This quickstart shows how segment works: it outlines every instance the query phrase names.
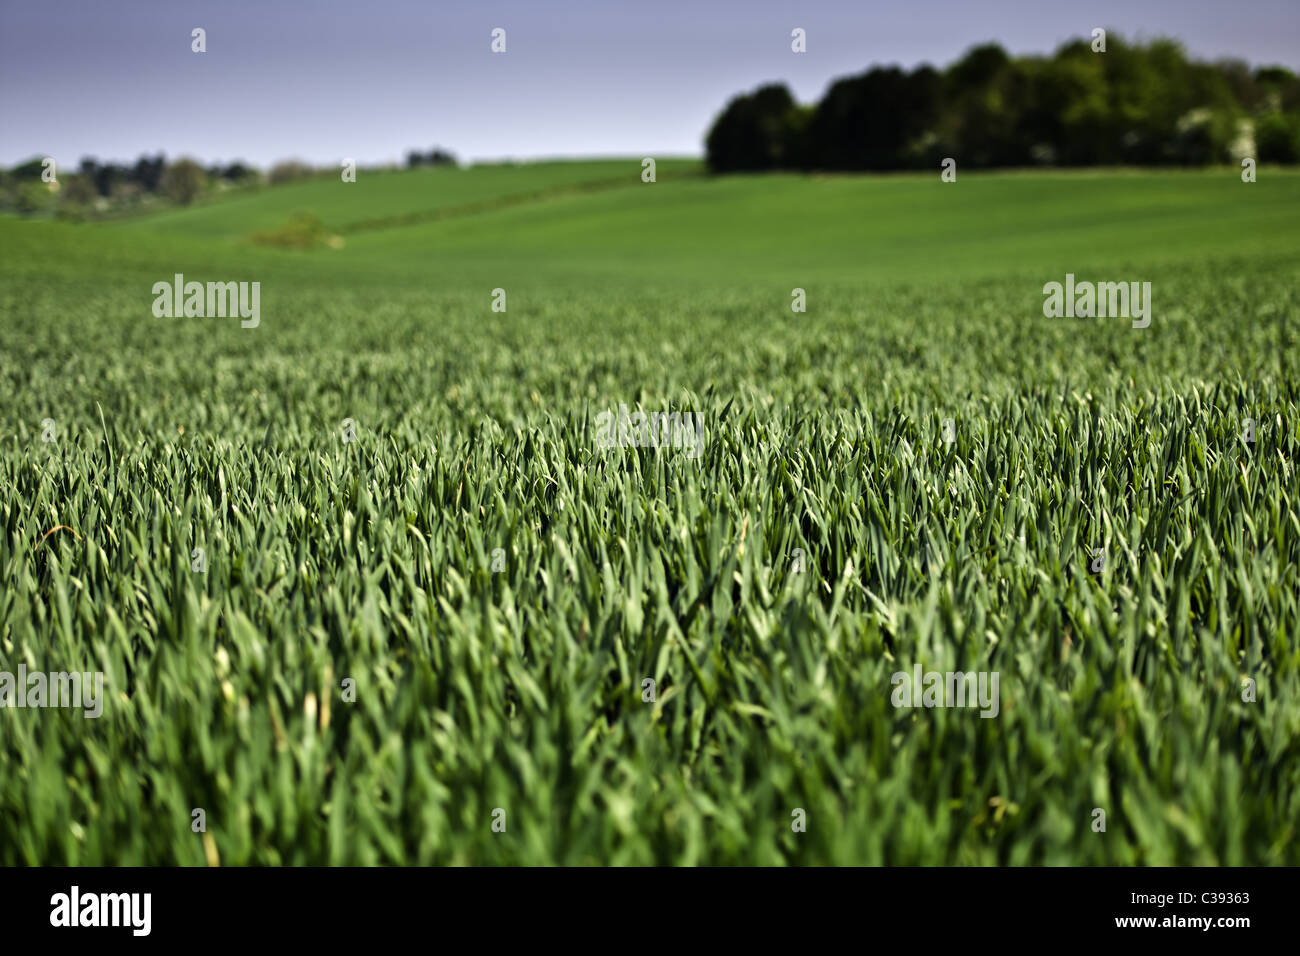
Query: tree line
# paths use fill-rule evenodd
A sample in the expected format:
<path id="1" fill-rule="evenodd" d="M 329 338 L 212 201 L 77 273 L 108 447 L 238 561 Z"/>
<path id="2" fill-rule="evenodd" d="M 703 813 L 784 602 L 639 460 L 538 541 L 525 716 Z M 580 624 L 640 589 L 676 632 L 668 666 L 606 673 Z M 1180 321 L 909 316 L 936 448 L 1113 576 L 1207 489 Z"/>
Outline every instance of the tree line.
<path id="1" fill-rule="evenodd" d="M 317 176 L 340 174 L 338 168 L 317 168 L 295 159 L 278 162 L 265 172 L 242 162 L 204 165 L 192 158 L 181 158 L 169 163 L 161 152 L 155 156 L 143 155 L 133 163 L 103 162 L 93 157 L 83 157 L 75 168 L 66 169 L 56 164 L 51 172 L 45 157 L 36 157 L 0 173 L 0 210 L 31 216 L 53 215 L 60 218 L 83 219 L 115 214 L 160 203 L 187 205 L 206 195 L 234 189 L 283 184 Z M 407 154 L 406 166 L 457 166 L 455 155 L 437 147 L 427 153 L 412 151 Z"/>
<path id="2" fill-rule="evenodd" d="M 833 82 L 816 105 L 800 105 L 784 84 L 770 84 L 730 100 L 706 136 L 707 163 L 712 171 L 811 170 L 840 171 L 933 169 L 950 156 L 963 168 L 1117 165 L 1203 165 L 1252 158 L 1259 162 L 1294 163 L 1300 158 L 1300 81 L 1291 70 L 1275 66 L 1252 68 L 1239 59 L 1208 63 L 1191 60 L 1177 41 L 1166 39 L 1131 44 L 1114 35 L 1066 43 L 1050 56 L 1011 56 L 998 44 L 977 45 L 943 71 L 925 64 L 911 71 L 882 65 Z"/>

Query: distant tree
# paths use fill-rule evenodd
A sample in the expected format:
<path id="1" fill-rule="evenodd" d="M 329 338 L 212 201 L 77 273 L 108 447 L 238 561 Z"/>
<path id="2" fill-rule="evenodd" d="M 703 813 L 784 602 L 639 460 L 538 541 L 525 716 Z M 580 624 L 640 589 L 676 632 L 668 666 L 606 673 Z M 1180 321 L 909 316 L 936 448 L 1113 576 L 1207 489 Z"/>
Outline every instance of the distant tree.
<path id="1" fill-rule="evenodd" d="M 139 203 L 145 194 L 137 183 L 124 181 L 115 184 L 109 198 L 112 203 L 119 207 L 129 207 Z"/>
<path id="2" fill-rule="evenodd" d="M 1260 89 L 1266 109 L 1291 112 L 1300 110 L 1300 79 L 1292 71 L 1280 66 L 1258 68 L 1255 74 L 1256 85 Z"/>
<path id="3" fill-rule="evenodd" d="M 439 147 L 434 147 L 428 154 L 413 150 L 407 152 L 406 164 L 408 168 L 414 168 L 426 165 L 434 166 L 459 165 L 455 155 Z"/>
<path id="4" fill-rule="evenodd" d="M 9 173 L 18 181 L 40 181 L 44 168 L 43 157 L 35 157 L 12 168 Z"/>
<path id="5" fill-rule="evenodd" d="M 93 214 L 93 206 L 100 197 L 91 178 L 81 173 L 74 173 L 60 177 L 60 187 L 57 193 L 57 203 L 56 216 L 61 219 L 80 221 L 87 219 Z"/>
<path id="6" fill-rule="evenodd" d="M 191 203 L 202 191 L 206 184 L 206 175 L 200 165 L 192 159 L 184 158 L 166 167 L 161 180 L 161 190 L 171 199 L 183 205 Z"/>
<path id="7" fill-rule="evenodd" d="M 1257 123 L 1255 129 L 1255 139 L 1258 156 L 1256 157 L 1260 162 L 1295 163 L 1300 160 L 1300 117 L 1275 112 L 1262 117 Z"/>
<path id="8" fill-rule="evenodd" d="M 297 160 L 286 160 L 273 165 L 269 175 L 269 182 L 273 185 L 279 185 L 309 177 L 312 173 L 312 168 L 305 163 Z"/>
<path id="9" fill-rule="evenodd" d="M 796 105 L 787 87 L 783 85 L 767 85 L 752 93 L 734 98 L 715 122 L 705 140 L 709 167 L 716 172 L 787 168 L 799 151 L 788 139 L 790 132 L 799 125 L 795 116 Z"/>
<path id="10" fill-rule="evenodd" d="M 55 201 L 54 194 L 51 189 L 51 184 L 44 183 L 38 180 L 34 181 L 29 180 L 21 181 L 18 185 L 16 207 L 19 212 L 25 215 L 37 215 L 45 212 L 53 208 Z"/>
<path id="11" fill-rule="evenodd" d="M 160 153 L 151 159 L 145 156 L 139 157 L 126 180 L 137 184 L 143 191 L 153 193 L 159 191 L 165 168 L 164 154 Z"/>
<path id="12" fill-rule="evenodd" d="M 984 88 L 990 85 L 1000 72 L 1006 68 L 1010 61 L 1010 57 L 1000 45 L 993 43 L 974 47 L 967 52 L 963 58 L 952 65 L 947 72 L 948 93 L 959 94 Z"/>
<path id="13" fill-rule="evenodd" d="M 814 168 L 816 164 L 813 150 L 812 126 L 816 113 L 816 107 L 796 104 L 784 113 L 779 134 L 783 168 L 805 170 Z"/>
<path id="14" fill-rule="evenodd" d="M 1236 133 L 1236 117 L 1224 111 L 1202 107 L 1190 111 L 1181 118 L 1178 125 L 1178 134 L 1175 144 L 1175 158 L 1186 165 L 1204 165 L 1209 163 L 1226 161 L 1229 157 L 1229 147 Z"/>
<path id="15" fill-rule="evenodd" d="M 90 206 L 98 197 L 98 192 L 91 178 L 83 174 L 74 174 L 63 178 L 62 185 L 59 196 L 61 204 L 68 204 L 84 206 Z"/>
<path id="16" fill-rule="evenodd" d="M 1234 102 L 1249 110 L 1254 110 L 1260 106 L 1263 93 L 1257 82 L 1254 74 L 1246 62 L 1238 59 L 1224 59 L 1214 63 L 1214 68 L 1222 77 Z"/>
<path id="17" fill-rule="evenodd" d="M 818 168 L 844 170 L 901 168 L 916 162 L 917 154 L 913 147 L 936 120 L 941 93 L 939 75 L 928 67 L 909 74 L 897 67 L 873 69 L 864 74 L 835 82 L 816 109 L 808 129 L 811 157 Z"/>
<path id="18" fill-rule="evenodd" d="M 977 45 L 942 72 L 925 65 L 910 72 L 898 67 L 880 67 L 834 81 L 816 107 L 798 107 L 784 86 L 772 85 L 730 100 L 706 135 L 708 164 L 715 171 L 774 169 L 874 170 L 935 167 L 944 156 L 959 157 L 964 168 L 1028 165 L 1199 164 L 1231 161 L 1252 151 L 1251 118 L 1261 132 L 1260 153 L 1282 158 L 1293 154 L 1291 132 L 1300 125 L 1300 79 L 1283 67 L 1250 68 L 1238 60 L 1192 61 L 1179 43 L 1165 38 L 1132 45 L 1112 31 L 1104 54 L 1094 52 L 1088 39 L 1066 42 L 1052 56 L 1012 57 L 997 44 Z"/>
<path id="19" fill-rule="evenodd" d="M 93 183 L 96 190 L 100 196 L 108 197 L 117 183 L 128 181 L 129 173 L 125 167 L 111 163 L 101 164 L 92 158 L 82 158 L 79 170 Z"/>
<path id="20" fill-rule="evenodd" d="M 221 172 L 221 178 L 234 183 L 239 183 L 244 181 L 253 177 L 255 172 L 252 168 L 241 162 L 237 161 L 226 166 Z"/>

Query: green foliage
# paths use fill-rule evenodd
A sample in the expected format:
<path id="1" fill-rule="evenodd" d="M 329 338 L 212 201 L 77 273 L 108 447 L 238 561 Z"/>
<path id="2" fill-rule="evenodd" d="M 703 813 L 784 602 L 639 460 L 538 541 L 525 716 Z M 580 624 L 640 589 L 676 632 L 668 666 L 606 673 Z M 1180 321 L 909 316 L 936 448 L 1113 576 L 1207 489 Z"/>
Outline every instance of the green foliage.
<path id="1" fill-rule="evenodd" d="M 751 171 L 792 168 L 794 163 L 792 134 L 802 126 L 792 95 L 784 85 L 769 85 L 758 88 L 754 93 L 734 98 L 715 122 L 707 137 L 706 144 L 710 165 L 714 170 L 735 171 Z"/>
<path id="2" fill-rule="evenodd" d="M 187 205 L 194 201 L 207 186 L 207 175 L 198 163 L 190 159 L 182 159 L 166 167 L 161 177 L 161 189 L 172 200 L 182 205 Z"/>
<path id="3" fill-rule="evenodd" d="M 643 185 L 629 162 L 626 187 L 550 194 L 554 169 L 531 170 L 537 200 L 351 234 L 344 249 L 308 256 L 236 242 L 259 217 L 242 198 L 119 227 L 0 222 L 0 588 L 0 669 L 104 670 L 109 699 L 98 721 L 67 711 L 0 710 L 0 863 L 613 863 L 1300 864 L 1300 511 L 1296 497 L 1297 176 L 1277 171 L 1250 186 L 1222 173 L 972 176 L 953 191 L 922 177 L 674 179 Z M 1041 284 L 1065 273 L 1153 282 L 1154 322 L 1043 319 Z M 596 447 L 593 417 L 619 403 L 703 415 L 705 454 Z M 171 276 L 262 281 L 262 321 L 153 318 L 150 286 Z M 919 663 L 927 670 L 998 670 L 1002 713 L 892 708 L 890 675 Z M 419 171 L 394 177 L 432 208 L 457 201 L 433 182 L 472 173 Z M 307 207 L 331 225 L 358 215 L 348 183 Z M 808 289 L 809 312 L 790 313 L 791 286 Z M 207 810 L 207 838 L 189 830 L 192 807 Z M 509 312 L 489 311 L 495 286 L 509 289 Z M 1090 831 L 1093 807 L 1107 810 L 1107 833 Z M 1257 681 L 1257 702 L 1241 700 L 1242 676 Z M 1245 416 L 1259 422 L 1256 443 L 1241 441 Z M 791 832 L 793 809 L 807 810 L 807 833 Z M 57 420 L 57 442 L 40 440 L 44 418 Z M 1088 567 L 1096 546 L 1109 556 L 1103 574 Z M 491 832 L 493 809 L 506 810 L 507 832 Z"/>
<path id="4" fill-rule="evenodd" d="M 73 174 L 61 177 L 58 193 L 56 214 L 58 218 L 74 221 L 83 221 L 91 215 L 94 205 L 99 197 L 92 181 L 87 176 Z"/>
<path id="5" fill-rule="evenodd" d="M 1103 53 L 1083 39 L 1065 44 L 1052 57 L 1012 57 L 994 43 L 976 47 L 941 73 L 926 64 L 908 73 L 897 66 L 879 67 L 833 82 L 807 122 L 794 122 L 797 107 L 783 86 L 767 86 L 753 95 L 734 98 L 719 117 L 707 136 L 708 165 L 715 172 L 772 169 L 865 170 L 935 168 L 943 157 L 955 157 L 962 168 L 1050 165 L 1200 165 L 1236 161 L 1232 148 L 1241 119 L 1285 110 L 1289 122 L 1300 122 L 1300 82 L 1287 70 L 1271 66 L 1254 71 L 1238 60 L 1207 64 L 1191 61 L 1178 43 L 1165 39 L 1132 45 L 1110 30 Z M 1269 161 L 1294 162 L 1286 150 L 1276 150 Z"/>
<path id="6" fill-rule="evenodd" d="M 1259 162 L 1294 163 L 1300 159 L 1300 116 L 1277 113 L 1271 113 L 1260 119 L 1255 130 L 1255 137 Z"/>
<path id="7" fill-rule="evenodd" d="M 16 185 L 15 209 L 21 214 L 31 216 L 43 214 L 53 210 L 56 204 L 55 188 L 54 184 L 37 181 L 22 181 Z"/>
<path id="8" fill-rule="evenodd" d="M 293 214 L 282 226 L 274 229 L 254 231 L 249 239 L 254 243 L 260 245 L 302 249 L 318 248 L 338 241 L 339 237 L 332 235 L 320 220 L 310 213 L 301 211 Z"/>
<path id="9" fill-rule="evenodd" d="M 289 160 L 275 164 L 269 174 L 269 182 L 273 185 L 280 185 L 294 182 L 312 177 L 316 173 L 308 164 L 294 160 Z"/>

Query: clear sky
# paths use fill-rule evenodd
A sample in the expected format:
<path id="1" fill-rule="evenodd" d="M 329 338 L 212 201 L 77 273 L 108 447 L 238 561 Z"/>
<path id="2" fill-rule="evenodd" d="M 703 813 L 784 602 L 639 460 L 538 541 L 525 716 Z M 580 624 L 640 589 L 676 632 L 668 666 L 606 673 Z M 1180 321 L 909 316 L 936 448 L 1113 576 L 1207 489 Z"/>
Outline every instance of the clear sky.
<path id="1" fill-rule="evenodd" d="M 160 151 L 210 162 L 240 159 L 262 166 L 291 156 L 326 165 L 349 156 L 364 164 L 402 160 L 408 148 L 444 145 L 464 160 L 566 156 L 700 154 L 708 124 L 730 97 L 766 81 L 785 81 L 803 103 L 817 100 L 832 79 L 883 63 L 947 65 L 975 43 L 997 41 L 1013 53 L 1050 53 L 1060 43 L 1104 25 L 1130 38 L 1176 37 L 1198 58 L 1238 57 L 1254 65 L 1276 63 L 1300 70 L 1300 0 L 797 0 L 524 0 L 310 0 L 0 0 L 0 162 L 6 166 L 38 154 L 76 163 L 84 155 L 121 161 Z M 790 52 L 790 31 L 797 26 L 807 30 L 807 54 Z M 507 53 L 490 53 L 491 30 L 506 29 Z M 207 53 L 191 53 L 192 28 L 207 30 Z"/>

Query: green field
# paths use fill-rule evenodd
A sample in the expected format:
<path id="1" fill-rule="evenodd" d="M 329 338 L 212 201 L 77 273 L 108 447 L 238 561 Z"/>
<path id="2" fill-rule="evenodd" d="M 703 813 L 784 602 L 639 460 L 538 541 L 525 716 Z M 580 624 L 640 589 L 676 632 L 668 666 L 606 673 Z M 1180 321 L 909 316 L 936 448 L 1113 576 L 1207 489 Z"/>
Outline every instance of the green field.
<path id="1" fill-rule="evenodd" d="M 691 161 L 662 162 L 652 185 L 634 160 L 378 173 L 267 188 L 120 223 L 0 222 L 0 671 L 103 671 L 106 701 L 98 720 L 71 709 L 0 709 L 0 864 L 493 863 L 1300 864 L 1300 525 L 1295 318 L 1300 307 L 1300 174 L 1267 167 L 1247 186 L 1234 169 L 933 175 L 708 177 Z M 1125 318 L 1044 318 L 1042 286 L 1069 273 L 1082 280 L 1151 282 L 1152 324 L 1137 330 Z M 152 286 L 178 272 L 191 281 L 260 281 L 262 319 L 154 317 Z M 999 673 L 1000 712 L 894 707 L 890 675 L 925 670 Z M 701 416 L 703 451 L 599 447 L 596 417 L 620 406 Z M 264 248 L 247 239 L 308 211 L 342 242 L 310 251 Z M 205 809 L 207 833 L 191 831 L 192 808 Z M 807 312 L 791 312 L 792 289 L 806 291 Z"/>

